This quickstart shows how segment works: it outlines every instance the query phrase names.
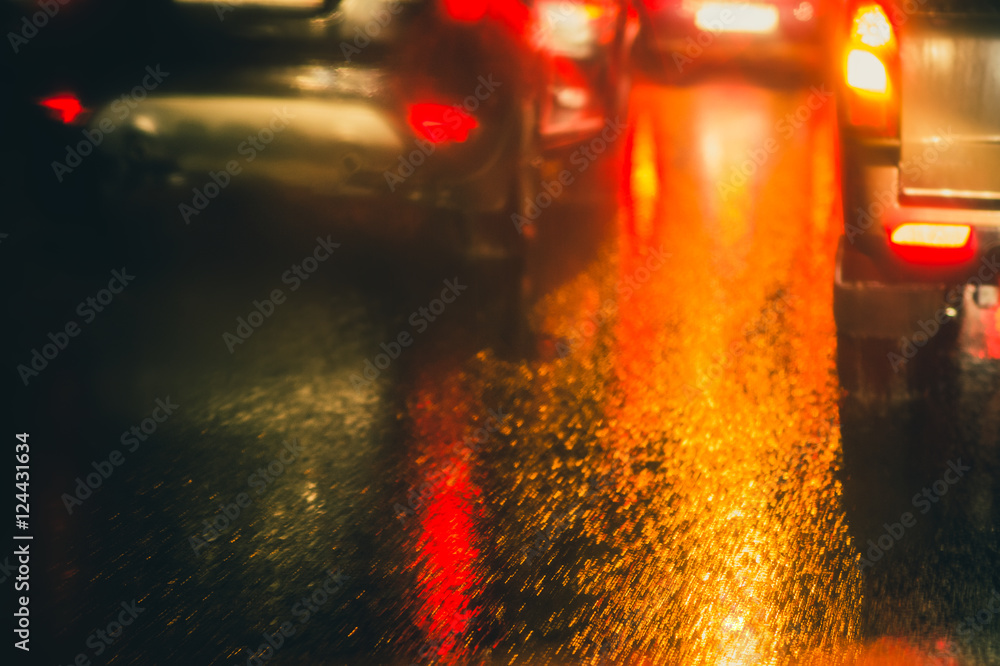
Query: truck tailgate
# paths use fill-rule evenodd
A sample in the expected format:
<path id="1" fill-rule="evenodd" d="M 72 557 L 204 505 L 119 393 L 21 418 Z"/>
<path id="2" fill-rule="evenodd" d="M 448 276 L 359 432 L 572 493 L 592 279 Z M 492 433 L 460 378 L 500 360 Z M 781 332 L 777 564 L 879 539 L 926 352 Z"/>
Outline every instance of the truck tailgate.
<path id="1" fill-rule="evenodd" d="M 1000 16 L 988 14 L 963 15 L 936 14 L 915 16 L 903 26 L 900 42 L 902 68 L 900 121 L 901 143 L 900 185 L 904 194 L 913 196 L 966 198 L 983 200 L 1000 199 L 1000 34 Z"/>

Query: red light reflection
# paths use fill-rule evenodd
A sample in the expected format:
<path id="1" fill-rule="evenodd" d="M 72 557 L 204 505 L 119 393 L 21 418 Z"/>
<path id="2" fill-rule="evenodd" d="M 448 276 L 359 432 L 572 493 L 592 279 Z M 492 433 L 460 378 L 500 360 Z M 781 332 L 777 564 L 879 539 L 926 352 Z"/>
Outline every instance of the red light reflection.
<path id="1" fill-rule="evenodd" d="M 417 485 L 423 488 L 423 502 L 416 514 L 416 533 L 410 566 L 416 570 L 416 598 L 411 600 L 417 625 L 426 637 L 418 657 L 422 660 L 432 654 L 442 663 L 456 663 L 468 660 L 468 650 L 463 650 L 463 637 L 479 612 L 475 597 L 482 584 L 477 569 L 481 551 L 477 548 L 476 508 L 481 492 L 472 479 L 472 467 L 459 450 L 467 422 L 466 415 L 460 405 L 468 404 L 468 398 L 441 392 L 439 387 L 431 385 L 417 390 L 417 398 L 411 411 L 413 415 L 414 454 L 419 463 Z"/>

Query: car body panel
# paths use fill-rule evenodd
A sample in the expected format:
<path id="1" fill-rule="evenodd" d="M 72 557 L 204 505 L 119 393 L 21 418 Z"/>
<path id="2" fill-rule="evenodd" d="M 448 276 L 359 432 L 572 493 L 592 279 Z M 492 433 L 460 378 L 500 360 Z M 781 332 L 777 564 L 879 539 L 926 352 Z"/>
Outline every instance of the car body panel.
<path id="1" fill-rule="evenodd" d="M 1000 60 L 1000 20 L 981 17 L 949 18 L 928 18 L 908 22 L 901 43 L 901 164 L 913 166 L 902 170 L 901 183 L 903 195 L 952 198 L 1000 199 L 1000 97 L 1000 87 L 996 67 Z"/>
<path id="2" fill-rule="evenodd" d="M 977 261 L 974 257 L 963 263 L 931 266 L 906 261 L 894 252 L 887 241 L 890 232 L 904 222 L 927 222 L 969 224 L 973 226 L 973 243 L 978 251 L 985 251 L 1000 246 L 1000 210 L 962 206 L 960 201 L 937 199 L 931 200 L 900 196 L 899 182 L 902 171 L 896 164 L 860 163 L 852 162 L 849 157 L 845 162 L 843 197 L 846 238 L 849 245 L 870 256 L 878 263 L 880 280 L 891 282 L 923 282 L 962 281 L 973 275 Z"/>
<path id="3" fill-rule="evenodd" d="M 898 43 L 898 62 L 890 51 L 884 54 L 890 78 L 889 95 L 866 97 L 842 83 L 840 111 L 841 125 L 844 228 L 835 281 L 835 316 L 840 333 L 859 336 L 894 337 L 911 335 L 920 321 L 941 321 L 943 311 L 955 316 L 943 295 L 967 284 L 997 284 L 1000 280 L 1000 201 L 993 194 L 1000 189 L 1000 117 L 994 112 L 1000 99 L 1000 82 L 994 70 L 1000 51 L 1000 24 L 994 11 L 984 11 L 981 1 L 923 0 L 915 10 L 892 3 L 883 4 Z M 966 225 L 972 229 L 967 244 L 953 252 L 934 250 L 920 254 L 907 253 L 890 242 L 892 232 L 904 223 Z M 883 124 L 869 127 L 855 123 L 849 109 L 858 102 L 882 107 Z"/>

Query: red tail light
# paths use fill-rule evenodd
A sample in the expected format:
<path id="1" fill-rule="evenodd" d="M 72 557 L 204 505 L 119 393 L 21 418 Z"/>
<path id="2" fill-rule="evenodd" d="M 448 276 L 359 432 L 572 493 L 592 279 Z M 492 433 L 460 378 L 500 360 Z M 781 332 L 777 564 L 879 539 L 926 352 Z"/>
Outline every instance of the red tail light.
<path id="1" fill-rule="evenodd" d="M 39 102 L 40 106 L 46 109 L 51 117 L 65 124 L 71 124 L 83 113 L 84 109 L 80 101 L 76 96 L 67 93 L 52 96 L 44 99 Z"/>
<path id="2" fill-rule="evenodd" d="M 450 18 L 456 21 L 477 21 L 483 18 L 486 14 L 489 7 L 489 0 L 442 0 L 442 5 L 446 15 Z"/>
<path id="3" fill-rule="evenodd" d="M 448 142 L 462 142 L 466 141 L 471 131 L 478 127 L 477 119 L 460 108 L 456 106 L 432 103 L 421 103 L 412 105 L 409 110 L 408 121 L 415 133 L 433 143 L 438 144 Z"/>
<path id="4" fill-rule="evenodd" d="M 906 222 L 890 231 L 890 245 L 900 257 L 910 262 L 928 264 L 948 264 L 961 263 L 972 258 L 973 253 L 971 226 L 966 224 Z"/>
<path id="5" fill-rule="evenodd" d="M 844 74 L 846 86 L 846 110 L 849 122 L 855 126 L 868 128 L 883 136 L 895 136 L 898 131 L 898 96 L 895 89 L 898 79 L 898 47 L 894 28 L 883 6 L 876 2 L 862 0 L 851 15 L 844 56 Z"/>

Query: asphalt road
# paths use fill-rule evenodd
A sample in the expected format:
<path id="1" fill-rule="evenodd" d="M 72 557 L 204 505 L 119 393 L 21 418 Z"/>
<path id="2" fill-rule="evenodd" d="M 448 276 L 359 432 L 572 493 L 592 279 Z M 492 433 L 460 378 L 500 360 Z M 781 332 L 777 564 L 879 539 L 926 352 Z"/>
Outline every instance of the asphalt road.
<path id="1" fill-rule="evenodd" d="M 11 319 L 5 344 L 12 428 L 33 433 L 35 652 L 48 663 L 71 664 L 81 653 L 94 664 L 1000 664 L 1000 641 L 995 494 L 1000 440 L 995 311 L 970 310 L 951 357 L 928 347 L 913 361 L 927 380 L 906 382 L 884 367 L 862 391 L 844 391 L 839 378 L 831 286 L 839 220 L 835 109 L 823 86 L 722 76 L 673 87 L 643 81 L 634 90 L 620 201 L 568 203 L 545 212 L 532 322 L 539 333 L 535 353 L 525 358 L 503 351 L 490 285 L 412 241 L 391 254 L 325 230 L 322 219 L 351 211 L 316 211 L 308 202 L 233 193 L 172 238 L 180 249 L 157 262 L 106 246 L 69 218 L 45 226 L 31 198 L 10 194 L 8 236 L 0 241 Z M 15 369 L 51 340 L 66 343 L 36 376 Z M 862 349 L 868 363 L 880 363 L 885 350 Z"/>

